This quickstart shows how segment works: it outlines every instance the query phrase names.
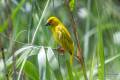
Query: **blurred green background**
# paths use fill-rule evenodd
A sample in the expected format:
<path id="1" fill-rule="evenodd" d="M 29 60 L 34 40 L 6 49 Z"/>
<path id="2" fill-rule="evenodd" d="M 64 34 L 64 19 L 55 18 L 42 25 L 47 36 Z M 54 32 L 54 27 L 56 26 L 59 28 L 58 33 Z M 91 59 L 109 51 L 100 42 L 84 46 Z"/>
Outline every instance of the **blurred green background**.
<path id="1" fill-rule="evenodd" d="M 60 55 L 56 48 L 58 47 L 52 36 L 52 34 L 49 28 L 45 26 L 47 19 L 51 16 L 55 16 L 59 18 L 66 26 L 72 36 L 75 46 L 75 55 L 77 55 L 77 44 L 72 26 L 70 19 L 70 14 L 66 6 L 65 1 L 71 6 L 69 6 L 73 16 L 76 23 L 77 31 L 80 42 L 80 44 L 84 59 L 86 71 L 88 80 L 120 80 L 120 0 L 4 0 L 0 0 L 0 55 L 0 80 L 85 80 L 81 66 L 78 61 L 74 58 L 74 63 L 72 67 L 70 66 L 69 61 L 69 55 L 67 51 L 65 55 Z"/>

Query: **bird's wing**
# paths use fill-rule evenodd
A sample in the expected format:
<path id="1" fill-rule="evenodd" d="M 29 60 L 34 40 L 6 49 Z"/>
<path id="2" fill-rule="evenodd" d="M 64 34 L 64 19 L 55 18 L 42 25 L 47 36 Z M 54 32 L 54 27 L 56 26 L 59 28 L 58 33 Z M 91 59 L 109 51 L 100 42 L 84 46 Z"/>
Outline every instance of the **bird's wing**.
<path id="1" fill-rule="evenodd" d="M 61 40 L 63 45 L 70 54 L 70 64 L 74 63 L 73 62 L 74 50 L 74 44 L 70 35 L 70 34 L 67 29 L 63 26 L 63 29 L 61 31 L 62 35 L 61 36 Z"/>
<path id="2" fill-rule="evenodd" d="M 58 27 L 58 31 L 57 29 L 58 32 L 57 33 L 59 41 L 61 46 L 68 51 L 69 51 L 70 55 L 70 63 L 72 64 L 73 63 L 74 49 L 74 44 L 71 37 L 69 32 L 68 31 L 64 26 L 65 25 L 61 25 L 59 26 Z"/>
<path id="3" fill-rule="evenodd" d="M 64 26 L 65 25 L 60 25 L 58 26 L 56 32 L 57 30 L 57 36 L 59 40 L 59 41 L 62 46 L 63 47 L 67 49 L 69 49 L 73 48 L 73 42 L 69 32 L 68 31 Z"/>

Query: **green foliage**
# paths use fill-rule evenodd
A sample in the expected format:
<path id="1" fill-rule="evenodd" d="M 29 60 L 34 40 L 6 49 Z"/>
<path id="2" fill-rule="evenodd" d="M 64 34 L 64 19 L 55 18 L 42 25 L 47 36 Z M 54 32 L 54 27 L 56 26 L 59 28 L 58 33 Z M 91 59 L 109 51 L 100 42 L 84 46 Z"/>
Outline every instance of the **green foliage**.
<path id="1" fill-rule="evenodd" d="M 105 59 L 104 58 L 104 52 L 103 39 L 102 33 L 101 26 L 98 25 L 97 27 L 98 31 L 98 40 L 97 51 L 97 55 L 98 61 L 100 65 L 100 67 L 98 64 L 98 79 L 103 80 L 104 80 L 104 67 L 105 69 L 104 63 Z"/>
<path id="2" fill-rule="evenodd" d="M 69 17 L 64 1 L 60 0 L 11 0 L 9 4 L 11 11 L 6 12 L 5 3 L 7 3 L 3 0 L 1 0 L 0 3 L 0 48 L 3 47 L 4 49 L 6 65 L 7 65 L 7 72 L 10 80 L 13 80 L 14 71 L 13 70 L 13 63 L 12 65 L 13 60 L 12 58 L 14 52 L 16 59 L 16 76 L 17 80 L 21 80 L 23 77 L 23 80 L 43 80 L 41 79 L 50 80 L 84 80 L 84 76 L 82 71 L 81 66 L 76 58 L 75 57 L 73 66 L 70 66 L 69 61 L 69 55 L 66 51 L 64 55 L 60 55 L 62 53 L 56 50 L 58 44 L 54 41 L 50 31 L 49 29 L 50 28 L 45 26 L 46 21 L 49 16 L 57 16 L 66 26 L 71 34 L 74 41 L 75 47 L 75 56 L 77 51 L 76 46 L 77 46 L 75 38 Z M 81 49 L 84 55 L 84 59 L 86 66 L 85 66 L 87 73 L 88 80 L 108 80 L 106 79 L 113 80 L 120 80 L 119 74 L 120 70 L 119 66 L 120 52 L 119 48 L 120 46 L 120 38 L 119 40 L 120 34 L 120 19 L 119 0 L 69 0 L 69 5 L 70 9 L 73 13 L 74 18 L 77 24 L 77 29 L 80 40 Z M 1 54 L 2 53 L 0 50 L 0 80 L 4 80 L 6 76 Z M 43 57 L 43 55 L 45 59 L 41 59 L 40 63 L 37 56 L 39 55 Z M 12 24 L 12 31 L 9 25 L 9 24 Z M 10 18 L 10 23 L 8 23 L 9 21 L 8 14 L 11 19 Z M 109 73 L 111 76 L 113 77 L 109 77 Z M 86 14 L 85 16 L 83 15 Z"/>
<path id="3" fill-rule="evenodd" d="M 37 69 L 34 64 L 29 61 L 25 61 L 27 62 L 25 63 L 23 71 L 25 72 L 25 76 L 26 74 L 29 78 L 30 76 L 30 79 L 35 80 L 39 80 L 39 73 Z"/>
<path id="4" fill-rule="evenodd" d="M 70 10 L 73 11 L 75 6 L 75 0 L 70 0 L 69 3 Z"/>
<path id="5" fill-rule="evenodd" d="M 14 20 L 18 12 L 23 5 L 25 1 L 26 0 L 21 0 L 21 1 L 13 11 L 11 14 L 10 18 L 13 20 Z M 0 25 L 0 32 L 2 32 L 7 29 L 8 25 L 9 19 L 6 19 L 3 24 L 4 25 Z"/>
<path id="6" fill-rule="evenodd" d="M 68 69 L 69 80 L 74 80 L 72 72 L 72 70 L 71 66 L 68 61 L 66 61 L 67 71 Z"/>

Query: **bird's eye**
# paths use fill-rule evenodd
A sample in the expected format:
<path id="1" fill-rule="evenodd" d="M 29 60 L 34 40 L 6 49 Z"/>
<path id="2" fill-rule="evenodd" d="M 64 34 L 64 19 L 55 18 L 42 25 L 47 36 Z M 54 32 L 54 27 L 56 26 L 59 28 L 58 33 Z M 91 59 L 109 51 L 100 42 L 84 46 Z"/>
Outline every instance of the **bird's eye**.
<path id="1" fill-rule="evenodd" d="M 52 24 L 53 22 L 53 20 L 51 20 L 50 19 L 49 24 Z"/>
<path id="2" fill-rule="evenodd" d="M 51 21 L 47 22 L 50 24 L 51 24 Z"/>
<path id="3" fill-rule="evenodd" d="M 51 23 L 52 23 L 53 20 L 48 21 Z"/>

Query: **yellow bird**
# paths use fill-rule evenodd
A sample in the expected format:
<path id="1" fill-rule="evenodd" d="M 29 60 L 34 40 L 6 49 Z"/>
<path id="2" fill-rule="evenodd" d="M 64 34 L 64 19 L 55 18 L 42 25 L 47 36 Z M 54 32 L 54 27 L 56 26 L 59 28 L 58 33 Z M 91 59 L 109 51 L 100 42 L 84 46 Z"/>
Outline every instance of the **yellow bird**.
<path id="1" fill-rule="evenodd" d="M 63 23 L 56 17 L 50 17 L 47 21 L 46 27 L 47 26 L 51 26 L 51 30 L 54 38 L 59 45 L 65 49 L 63 50 L 67 50 L 70 54 L 70 64 L 74 63 L 73 62 L 74 50 L 74 43 L 69 32 Z"/>

